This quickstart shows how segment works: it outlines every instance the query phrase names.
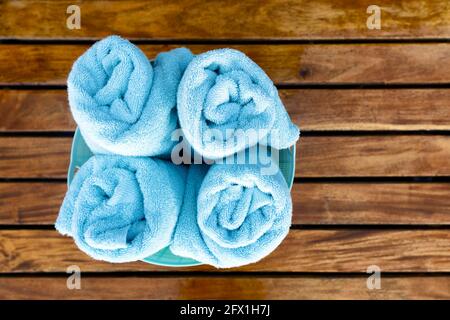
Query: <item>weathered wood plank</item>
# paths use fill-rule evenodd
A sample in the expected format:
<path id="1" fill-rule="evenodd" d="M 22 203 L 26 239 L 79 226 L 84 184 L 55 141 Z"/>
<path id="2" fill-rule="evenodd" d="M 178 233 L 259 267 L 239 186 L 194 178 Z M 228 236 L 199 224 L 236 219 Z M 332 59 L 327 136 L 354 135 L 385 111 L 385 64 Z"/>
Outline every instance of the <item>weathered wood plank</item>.
<path id="1" fill-rule="evenodd" d="M 72 138 L 46 137 L 36 137 L 32 138 L 26 137 L 0 137 L 0 177 L 5 178 L 65 178 L 67 173 L 69 162 Z"/>
<path id="2" fill-rule="evenodd" d="M 364 135 L 362 136 L 307 136 L 300 138 L 297 151 L 296 177 L 334 177 L 409 176 L 450 176 L 450 137 L 443 135 Z M 65 178 L 68 166 L 72 139 L 68 137 L 0 137 L 0 178 Z"/>
<path id="3" fill-rule="evenodd" d="M 300 138 L 297 151 L 296 177 L 347 177 L 356 176 L 360 177 L 379 176 L 448 176 L 450 172 L 450 137 L 441 135 L 388 135 L 372 136 L 328 136 L 306 137 Z"/>
<path id="4" fill-rule="evenodd" d="M 304 272 L 365 272 L 370 265 L 377 265 L 385 272 L 450 272 L 450 230 L 381 230 L 361 229 L 339 230 L 305 230 L 293 229 L 277 250 L 258 263 L 223 271 Z M 0 272 L 65 272 L 70 265 L 77 265 L 85 272 L 126 271 L 218 271 L 210 266 L 203 266 L 177 269 L 150 265 L 142 262 L 119 264 L 112 264 L 92 259 L 78 249 L 70 238 L 64 237 L 52 230 L 0 230 Z"/>
<path id="5" fill-rule="evenodd" d="M 304 131 L 326 131 L 331 130 L 335 131 L 348 130 L 366 131 L 387 130 L 409 131 L 416 130 L 450 130 L 450 107 L 448 103 L 450 99 L 450 90 L 446 89 L 359 89 L 355 90 L 345 89 L 321 90 L 291 89 L 278 91 L 293 121 Z"/>
<path id="6" fill-rule="evenodd" d="M 70 112 L 68 103 L 66 90 L 6 90 L 0 90 L 0 111 L 2 115 L 0 119 L 0 132 L 28 132 L 26 131 L 39 132 L 72 131 L 75 129 L 75 123 Z"/>
<path id="7" fill-rule="evenodd" d="M 303 45 L 294 44 L 264 45 L 187 45 L 195 53 L 200 53 L 211 49 L 223 47 L 231 47 L 243 51 L 262 67 L 276 84 L 350 84 L 355 83 L 376 84 L 385 83 L 389 84 L 434 83 L 450 83 L 450 70 L 446 63 L 450 47 L 450 43 L 422 43 L 420 44 L 356 44 L 334 45 L 323 44 Z M 66 83 L 67 76 L 73 63 L 89 46 L 85 45 L 55 45 L 31 44 L 27 45 L 9 44 L 2 44 L 0 48 L 0 85 L 33 85 L 37 84 L 62 85 Z M 181 45 L 138 45 L 151 59 L 158 53 Z"/>
<path id="8" fill-rule="evenodd" d="M 444 183 L 296 183 L 292 189 L 292 195 L 294 207 L 293 212 L 293 224 L 301 225 L 340 224 L 360 225 L 379 224 L 389 225 L 402 224 L 420 225 L 450 224 L 450 184 Z"/>
<path id="9" fill-rule="evenodd" d="M 0 183 L 0 224 L 11 225 L 18 225 L 39 224 L 48 225 L 54 223 L 65 193 L 67 189 L 67 183 L 56 182 L 38 183 Z"/>
<path id="10" fill-rule="evenodd" d="M 293 214 L 293 225 L 333 225 L 337 224 L 364 225 L 373 224 L 394 225 L 398 224 L 425 225 L 450 225 L 450 183 L 444 183 L 295 183 L 292 190 L 292 195 L 294 207 Z M 54 183 L 0 183 L 0 225 L 34 225 L 38 224 L 49 225 L 54 223 L 67 187 L 63 181 Z"/>
<path id="11" fill-rule="evenodd" d="M 354 130 L 362 131 L 369 130 L 400 130 L 404 131 L 419 130 L 450 130 L 450 107 L 447 103 L 450 99 L 450 89 L 376 89 L 372 90 L 362 89 L 355 90 L 345 89 L 341 90 L 313 89 L 282 89 L 280 95 L 292 119 L 303 131 Z M 2 115 L 0 119 L 0 131 L 5 132 L 73 131 L 75 127 L 67 101 L 67 94 L 65 90 L 0 90 L 0 108 Z"/>
<path id="12" fill-rule="evenodd" d="M 325 275 L 321 277 L 308 276 L 280 277 L 210 277 L 206 276 L 190 277 L 165 277 L 151 276 L 129 277 L 101 277 L 89 276 L 81 277 L 81 290 L 67 290 L 66 277 L 0 277 L 0 299 L 151 299 L 279 299 L 430 299 L 450 299 L 450 276 L 381 276 L 381 289 L 368 290 L 366 283 L 367 278 L 363 276 L 353 276 L 331 277 Z"/>
<path id="13" fill-rule="evenodd" d="M 66 24 L 66 9 L 74 1 L 3 1 L 0 5 L 2 16 L 0 23 L 0 38 L 12 39 L 83 38 L 97 38 L 116 33 L 133 38 L 156 39 L 317 39 L 358 39 L 377 38 L 386 39 L 409 38 L 450 38 L 450 19 L 448 2 L 444 0 L 431 0 L 395 1 L 380 0 L 376 3 L 381 9 L 381 30 L 369 30 L 366 24 L 369 14 L 365 10 L 374 3 L 368 0 L 340 1 L 322 0 L 312 3 L 305 0 L 298 1 L 288 0 L 273 0 L 261 2 L 256 0 L 234 3 L 219 1 L 213 3 L 193 0 L 184 0 L 169 4 L 165 1 L 140 2 L 136 1 L 88 1 L 76 2 L 81 11 L 81 29 L 69 29 Z"/>

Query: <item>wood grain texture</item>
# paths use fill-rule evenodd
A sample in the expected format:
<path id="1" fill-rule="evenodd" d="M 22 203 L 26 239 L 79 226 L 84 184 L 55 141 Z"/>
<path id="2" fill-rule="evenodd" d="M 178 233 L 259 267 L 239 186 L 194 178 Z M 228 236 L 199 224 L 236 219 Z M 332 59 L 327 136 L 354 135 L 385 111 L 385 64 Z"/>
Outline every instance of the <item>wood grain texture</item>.
<path id="1" fill-rule="evenodd" d="M 303 136 L 297 146 L 296 171 L 296 177 L 355 177 L 388 176 L 392 177 L 413 176 L 450 176 L 450 136 L 434 135 L 390 135 L 384 136 L 374 135 L 352 136 Z M 66 137 L 0 137 L 0 178 L 65 178 L 68 165 L 72 138 Z"/>
<path id="2" fill-rule="evenodd" d="M 81 290 L 68 290 L 66 285 L 67 277 L 0 277 L 0 299 L 103 299 L 194 299 L 296 299 L 450 299 L 450 277 L 446 276 L 382 276 L 381 289 L 377 290 L 368 290 L 366 284 L 367 276 L 317 277 L 312 276 L 272 277 L 239 277 L 235 276 L 223 277 L 209 277 L 205 276 L 197 277 L 160 277 L 156 276 L 124 277 L 117 276 L 109 277 L 81 276 Z"/>
<path id="3" fill-rule="evenodd" d="M 450 184 L 446 183 L 297 183 L 292 187 L 293 211 L 293 224 L 302 225 L 324 225 L 333 224 L 368 225 L 375 224 L 394 225 L 398 224 L 425 225 L 450 225 Z"/>
<path id="4" fill-rule="evenodd" d="M 327 39 L 357 39 L 378 38 L 385 39 L 408 38 L 450 38 L 450 19 L 448 2 L 444 0 L 431 0 L 396 1 L 378 0 L 377 5 L 381 7 L 382 26 L 380 30 L 369 30 L 365 24 L 369 15 L 366 11 L 368 6 L 374 3 L 368 0 L 341 0 L 335 1 L 327 0 L 313 1 L 273 0 L 261 2 L 254 0 L 242 2 L 220 1 L 209 2 L 190 0 L 170 2 L 159 0 L 150 2 L 128 1 L 76 1 L 81 10 L 81 30 L 69 30 L 66 25 L 66 9 L 74 1 L 3 1 L 0 6 L 2 17 L 0 21 L 0 38 L 13 39 L 37 39 L 96 38 L 118 33 L 129 38 L 159 39 Z"/>
<path id="5" fill-rule="evenodd" d="M 450 137 L 441 135 L 393 135 L 367 136 L 329 136 L 303 137 L 297 146 L 296 177 L 332 177 L 407 176 L 447 176 L 450 172 Z"/>
<path id="6" fill-rule="evenodd" d="M 338 90 L 340 89 L 326 90 L 290 89 L 288 90 L 280 90 L 279 93 L 293 122 L 297 124 L 303 132 L 308 131 L 344 131 L 365 131 L 388 130 L 408 131 L 417 130 L 450 130 L 450 107 L 448 103 L 450 99 L 450 89 L 360 89 L 354 90 L 348 89 Z"/>
<path id="7" fill-rule="evenodd" d="M 70 112 L 68 103 L 66 90 L 6 90 L 0 90 L 0 111 L 2 115 L 0 119 L 0 132 L 41 132 L 72 131 L 75 129 L 75 123 Z"/>
<path id="8" fill-rule="evenodd" d="M 185 0 L 170 2 L 160 0 L 146 1 L 0 1 L 0 40 L 14 40 L 0 44 L 0 186 L 0 299 L 395 299 L 450 299 L 450 183 L 440 182 L 361 182 L 355 179 L 331 179 L 335 177 L 450 177 L 450 136 L 436 131 L 450 131 L 450 71 L 447 63 L 450 44 L 450 2 L 442 0 L 403 0 L 399 1 L 339 0 L 298 1 L 290 0 L 247 1 L 243 2 Z M 88 42 L 70 42 L 76 39 L 96 40 L 110 34 L 118 34 L 134 40 L 143 40 L 138 45 L 151 60 L 158 53 L 186 44 L 195 54 L 221 47 L 231 47 L 242 51 L 262 67 L 280 89 L 280 95 L 292 119 L 305 133 L 297 147 L 296 177 L 300 178 L 293 188 L 293 228 L 278 249 L 260 262 L 239 268 L 219 270 L 206 266 L 173 269 L 139 262 L 114 264 L 93 260 L 78 249 L 71 238 L 61 236 L 52 227 L 66 189 L 66 177 L 72 139 L 69 134 L 76 128 L 67 104 L 66 79 L 73 62 L 90 46 Z M 67 290 L 65 270 L 74 264 L 82 270 L 82 290 Z M 66 7 L 73 4 L 81 7 L 81 30 L 69 30 L 66 25 Z M 369 265 L 378 265 L 382 272 L 382 290 L 367 290 L 367 270 Z M 381 6 L 381 30 L 369 30 L 366 25 L 368 5 Z M 381 131 L 400 131 L 395 133 L 351 133 L 355 131 Z M 44 179 L 39 182 L 7 181 L 11 179 Z M 412 40 L 393 43 L 382 40 Z M 23 85 L 44 87 L 27 89 Z M 354 43 L 366 39 L 381 40 Z M 433 130 L 433 134 L 415 132 Z"/>
<path id="9" fill-rule="evenodd" d="M 355 90 L 345 89 L 281 89 L 279 93 L 292 119 L 304 132 L 311 131 L 327 131 L 356 130 L 360 131 L 379 130 L 397 130 L 401 131 L 422 130 L 450 130 L 450 105 L 446 102 L 450 101 L 450 89 L 359 89 Z M 2 113 L 0 120 L 0 132 L 48 132 L 73 131 L 75 127 L 67 101 L 67 90 L 6 90 L 0 90 L 0 109 Z"/>
<path id="10" fill-rule="evenodd" d="M 46 137 L 0 137 L 0 178 L 65 178 L 67 173 L 69 162 L 72 138 Z"/>
<path id="11" fill-rule="evenodd" d="M 31 183 L 28 182 L 24 183 L 0 183 L 0 225 L 24 225 L 33 224 L 31 225 L 42 224 L 47 225 L 54 224 L 65 193 L 67 189 L 67 184 L 63 182 Z"/>
<path id="12" fill-rule="evenodd" d="M 226 44 L 222 45 L 187 45 L 196 54 L 216 48 L 231 47 L 242 51 L 259 64 L 274 82 L 281 85 L 318 84 L 353 84 L 357 83 L 378 84 L 450 83 L 450 75 L 447 62 L 450 43 L 423 43 L 419 44 L 319 44 L 305 45 L 293 44 L 261 45 L 257 44 L 241 45 Z M 0 49 L 0 85 L 44 85 L 64 85 L 73 62 L 90 46 L 86 45 L 47 44 L 1 44 Z M 144 45 L 139 45 L 149 58 L 154 58 L 158 52 L 170 50 L 181 45 Z"/>
<path id="13" fill-rule="evenodd" d="M 375 225 L 379 224 L 388 225 L 450 225 L 450 183 L 295 183 L 292 190 L 293 208 L 293 225 Z M 66 182 L 46 183 L 30 183 L 0 183 L 0 225 L 52 225 L 55 220 L 67 188 Z"/>
<path id="14" fill-rule="evenodd" d="M 365 273 L 369 265 L 378 265 L 383 272 L 450 272 L 450 230 L 380 230 L 370 229 L 328 230 L 304 230 L 294 229 L 272 254 L 257 263 L 238 268 L 226 269 L 219 271 L 268 272 L 346 272 Z M 77 248 L 71 238 L 65 237 L 52 230 L 0 230 L 0 273 L 31 272 L 65 272 L 70 265 L 77 265 L 85 272 L 128 271 L 218 271 L 212 267 L 204 266 L 181 268 L 160 267 L 139 262 L 120 264 L 112 264 L 91 259 Z"/>

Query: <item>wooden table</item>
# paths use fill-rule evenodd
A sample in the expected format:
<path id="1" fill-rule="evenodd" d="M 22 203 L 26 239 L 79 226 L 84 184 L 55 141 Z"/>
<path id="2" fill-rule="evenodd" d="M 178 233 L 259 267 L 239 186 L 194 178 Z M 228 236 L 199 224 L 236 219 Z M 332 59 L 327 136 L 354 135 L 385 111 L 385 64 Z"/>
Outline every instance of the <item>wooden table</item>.
<path id="1" fill-rule="evenodd" d="M 450 298 L 450 42 L 450 6 L 447 0 L 364 1 L 346 0 L 293 1 L 283 0 L 251 1 L 172 1 L 141 2 L 135 1 L 0 1 L 0 239 L 0 298 L 99 298 L 103 299 L 118 298 L 256 298 L 271 299 L 352 298 Z M 66 188 L 66 174 L 72 137 L 75 126 L 67 106 L 66 77 L 73 61 L 96 40 L 110 34 L 119 34 L 135 41 L 149 57 L 173 47 L 188 46 L 195 54 L 217 47 L 233 47 L 245 52 L 264 69 L 279 87 L 281 96 L 294 122 L 303 129 L 298 147 L 296 179 L 293 189 L 294 217 L 291 233 L 277 250 L 259 263 L 231 270 L 217 270 L 208 266 L 174 269 L 141 263 L 111 264 L 93 260 L 77 249 L 71 239 L 58 234 L 52 227 Z M 66 289 L 67 267 L 78 264 L 82 272 L 82 290 Z M 381 7 L 381 30 L 369 30 L 366 25 L 368 7 L 373 1 Z M 81 30 L 66 28 L 66 9 L 71 3 L 81 7 Z M 373 264 L 381 269 L 381 289 L 367 289 L 367 268 Z"/>

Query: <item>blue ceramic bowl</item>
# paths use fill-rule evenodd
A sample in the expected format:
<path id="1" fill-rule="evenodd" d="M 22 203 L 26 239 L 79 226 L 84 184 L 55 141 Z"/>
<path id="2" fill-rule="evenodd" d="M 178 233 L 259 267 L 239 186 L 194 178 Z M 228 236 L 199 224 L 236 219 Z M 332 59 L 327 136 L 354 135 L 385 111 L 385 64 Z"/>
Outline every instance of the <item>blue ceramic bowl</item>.
<path id="1" fill-rule="evenodd" d="M 86 144 L 78 128 L 74 136 L 72 145 L 69 169 L 68 170 L 68 184 L 70 184 L 76 172 L 93 154 Z M 157 265 L 175 267 L 183 267 L 200 265 L 201 263 L 195 260 L 174 255 L 170 250 L 168 246 L 158 252 L 144 259 L 143 261 L 149 263 Z M 280 150 L 278 165 L 290 189 L 293 183 L 295 171 L 295 154 L 296 150 L 295 145 L 289 149 Z"/>

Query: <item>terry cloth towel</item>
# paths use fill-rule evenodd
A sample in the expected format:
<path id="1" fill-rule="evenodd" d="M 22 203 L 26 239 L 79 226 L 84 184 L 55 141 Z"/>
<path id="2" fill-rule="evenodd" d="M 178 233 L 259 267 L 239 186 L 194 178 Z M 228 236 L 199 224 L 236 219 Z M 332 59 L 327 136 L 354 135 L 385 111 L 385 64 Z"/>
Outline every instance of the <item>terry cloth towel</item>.
<path id="1" fill-rule="evenodd" d="M 235 267 L 255 262 L 268 255 L 278 246 L 288 233 L 291 224 L 292 204 L 288 187 L 280 171 L 273 175 L 261 175 L 259 165 L 235 165 L 217 164 L 210 167 L 203 165 L 191 165 L 189 169 L 185 197 L 173 241 L 170 247 L 173 253 L 180 256 L 192 258 L 201 262 L 220 268 Z"/>
<path id="2" fill-rule="evenodd" d="M 75 176 L 66 195 L 59 213 L 55 226 L 60 233 L 73 237 L 79 248 L 93 258 L 113 262 L 127 262 L 142 259 L 169 245 L 171 241 L 182 203 L 186 180 L 187 166 L 178 166 L 163 160 L 140 157 L 127 157 L 104 155 L 98 155 L 90 158 L 80 169 Z"/>
<path id="3" fill-rule="evenodd" d="M 68 90 L 69 102 L 73 116 L 79 127 L 90 149 L 95 153 L 116 154 L 130 156 L 153 156 L 169 153 L 174 144 L 171 140 L 171 132 L 177 128 L 176 101 L 177 88 L 184 71 L 193 56 L 187 48 L 180 48 L 159 54 L 154 61 L 150 62 L 141 50 L 128 41 L 117 36 L 110 36 L 96 43 L 81 56 L 74 64 L 68 78 Z"/>
<path id="4" fill-rule="evenodd" d="M 201 54 L 195 57 L 188 66 L 178 87 L 178 113 L 180 125 L 187 140 L 197 152 L 206 158 L 213 159 L 222 158 L 243 150 L 258 143 L 269 145 L 277 149 L 283 149 L 291 146 L 299 139 L 299 130 L 291 121 L 280 99 L 276 88 L 270 79 L 260 67 L 240 51 L 232 49 L 218 49 Z"/>

